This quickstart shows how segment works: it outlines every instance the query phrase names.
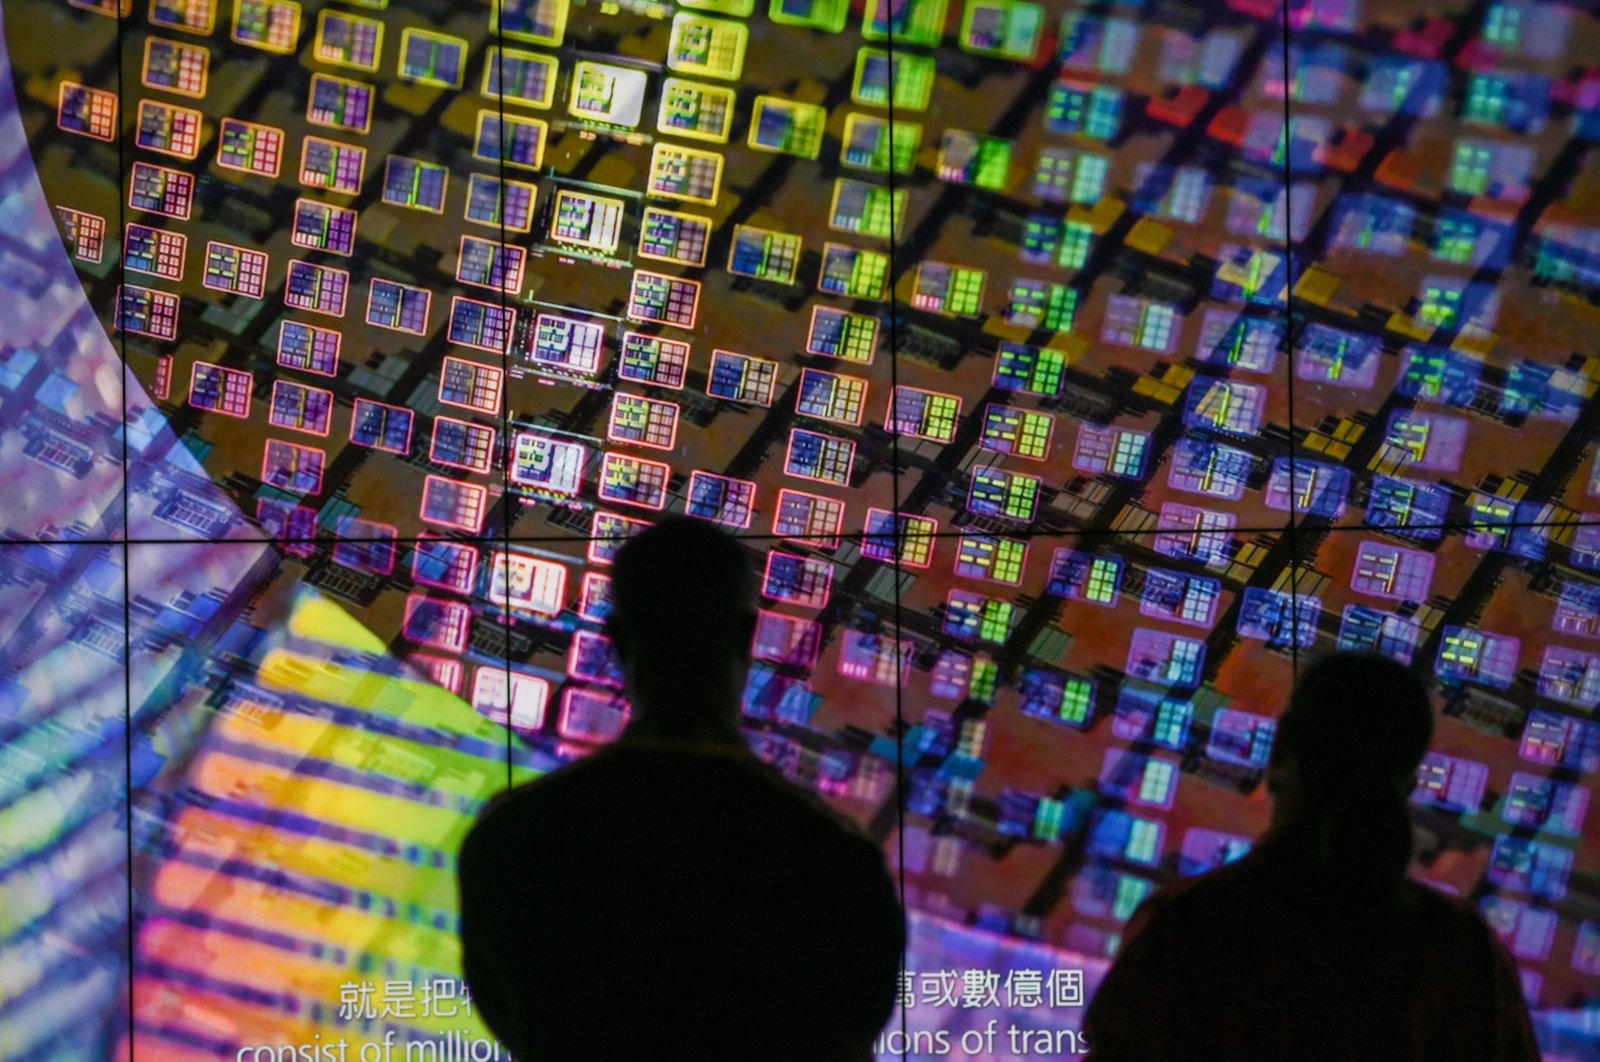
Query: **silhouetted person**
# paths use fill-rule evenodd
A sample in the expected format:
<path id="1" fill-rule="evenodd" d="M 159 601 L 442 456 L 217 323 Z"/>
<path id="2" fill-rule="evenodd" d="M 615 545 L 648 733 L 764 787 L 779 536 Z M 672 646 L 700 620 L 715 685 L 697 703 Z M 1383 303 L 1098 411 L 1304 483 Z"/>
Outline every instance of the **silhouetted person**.
<path id="1" fill-rule="evenodd" d="M 754 756 L 737 729 L 755 621 L 755 576 L 741 544 L 708 524 L 680 517 L 663 522 L 627 542 L 615 560 L 608 634 L 615 643 L 635 717 L 617 743 L 492 801 L 463 844 L 460 861 L 463 963 L 475 1004 L 491 1030 L 523 1062 L 693 1060 L 702 1059 L 863 1062 L 891 1012 L 905 943 L 904 917 L 881 853 L 860 831 Z"/>
<path id="2" fill-rule="evenodd" d="M 1348 653 L 1325 657 L 1308 667 L 1280 721 L 1266 776 L 1273 803 L 1271 826 L 1254 850 L 1232 864 L 1159 890 L 1134 913 L 1123 948 L 1092 1002 L 1085 1024 L 1093 1062 L 1269 1061 L 1537 1062 L 1539 1055 L 1514 965 L 1483 919 L 1468 905 L 1405 877 L 1413 841 L 1406 800 L 1433 731 L 1427 690 L 1411 672 L 1381 655 Z"/>

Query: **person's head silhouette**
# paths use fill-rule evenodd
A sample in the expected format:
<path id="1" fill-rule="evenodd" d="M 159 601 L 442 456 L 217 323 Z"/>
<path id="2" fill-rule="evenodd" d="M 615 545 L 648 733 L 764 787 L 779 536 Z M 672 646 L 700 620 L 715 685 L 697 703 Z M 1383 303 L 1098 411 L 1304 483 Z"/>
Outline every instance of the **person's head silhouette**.
<path id="1" fill-rule="evenodd" d="M 631 730 L 635 734 L 705 740 L 737 739 L 740 703 L 748 669 L 756 615 L 756 578 L 748 554 L 737 540 L 709 523 L 686 517 L 669 517 L 629 540 L 617 554 L 612 574 L 611 611 L 605 631 L 614 643 L 637 718 Z"/>
<path id="2" fill-rule="evenodd" d="M 1274 799 L 1273 826 L 1278 831 L 1298 831 L 1313 840 L 1318 863 L 1344 887 L 1360 892 L 1391 887 L 1404 873 L 1411 858 L 1412 836 L 1406 801 L 1433 731 L 1433 714 L 1425 685 L 1411 670 L 1380 654 L 1348 652 L 1323 656 L 1304 669 L 1279 724 L 1267 771 L 1267 786 Z"/>

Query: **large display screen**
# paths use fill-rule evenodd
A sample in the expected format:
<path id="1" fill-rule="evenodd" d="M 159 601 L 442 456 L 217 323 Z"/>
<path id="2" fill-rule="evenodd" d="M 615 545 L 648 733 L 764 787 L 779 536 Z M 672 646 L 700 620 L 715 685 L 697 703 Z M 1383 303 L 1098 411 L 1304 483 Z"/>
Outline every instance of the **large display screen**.
<path id="1" fill-rule="evenodd" d="M 1131 913 L 1160 884 L 1237 859 L 1266 825 L 1265 760 L 1298 663 L 1332 648 L 1375 648 L 1427 674 L 1440 719 L 1413 796 L 1418 878 L 1475 902 L 1515 956 L 1549 1058 L 1588 1057 L 1600 1038 L 1600 835 L 1588 813 L 1600 747 L 1600 71 L 1600 14 L 1556 0 L 864 0 L 6 0 L 0 154 L 0 1059 L 494 1058 L 459 977 L 454 850 L 487 798 L 615 739 L 630 715 L 604 625 L 610 560 L 625 539 L 665 513 L 688 513 L 742 537 L 763 579 L 744 723 L 753 748 L 881 840 L 914 922 L 900 1013 L 880 1057 L 1062 1057 Z"/>

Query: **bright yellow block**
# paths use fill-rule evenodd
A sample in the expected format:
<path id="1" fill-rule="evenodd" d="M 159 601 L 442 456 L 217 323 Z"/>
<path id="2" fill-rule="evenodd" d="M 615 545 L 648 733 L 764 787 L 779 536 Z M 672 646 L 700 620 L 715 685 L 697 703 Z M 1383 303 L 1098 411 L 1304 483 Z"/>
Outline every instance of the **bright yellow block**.
<path id="1" fill-rule="evenodd" d="M 289 632 L 296 637 L 376 655 L 387 655 L 388 647 L 385 642 L 354 618 L 344 609 L 319 593 L 307 593 L 299 595 L 289 619 Z"/>
<path id="2" fill-rule="evenodd" d="M 1420 340 L 1428 340 L 1432 335 L 1435 329 L 1406 314 L 1399 312 L 1394 312 L 1386 323 L 1386 327 L 1391 331 Z"/>
<path id="3" fill-rule="evenodd" d="M 1462 329 L 1451 345 L 1454 350 L 1471 354 L 1481 359 L 1487 357 L 1498 343 L 1498 333 L 1475 325 L 1469 325 Z"/>
<path id="4" fill-rule="evenodd" d="M 1126 207 L 1122 201 L 1113 196 L 1104 196 L 1094 206 L 1075 205 L 1068 211 L 1067 218 L 1071 221 L 1087 224 L 1096 235 L 1104 234 L 1119 217 Z"/>
<path id="5" fill-rule="evenodd" d="M 1063 351 L 1067 356 L 1067 360 L 1069 365 L 1079 360 L 1090 349 L 1091 341 L 1081 336 L 1070 333 L 1059 337 L 1054 343 L 1050 344 L 1051 348 Z"/>
<path id="6" fill-rule="evenodd" d="M 399 781 L 426 784 L 430 790 L 471 798 L 484 797 L 496 789 L 492 773 L 497 767 L 501 784 L 505 776 L 503 759 L 499 763 L 447 749 L 346 727 L 316 717 L 284 713 L 268 729 L 247 716 L 235 714 L 224 717 L 220 725 L 224 736 L 239 743 L 319 759 L 368 774 L 382 775 Z M 415 768 L 430 768 L 422 773 Z"/>
<path id="7" fill-rule="evenodd" d="M 1171 241 L 1173 234 L 1172 229 L 1149 218 L 1143 218 L 1136 223 L 1125 240 L 1125 244 L 1134 249 L 1153 256 L 1160 254 Z"/>
<path id="8" fill-rule="evenodd" d="M 1187 387 L 1195 375 L 1194 370 L 1186 366 L 1173 364 L 1169 367 L 1162 379 L 1169 385 L 1180 388 Z"/>
<path id="9" fill-rule="evenodd" d="M 1173 404 L 1181 394 L 1181 389 L 1149 376 L 1141 376 L 1134 383 L 1134 390 L 1136 394 L 1152 398 L 1165 404 Z"/>
<path id="10" fill-rule="evenodd" d="M 334 877 L 345 884 L 355 882 L 400 904 L 409 903 L 453 911 L 458 903 L 454 871 L 408 862 L 364 848 L 351 846 L 323 836 L 308 835 L 197 808 L 184 809 L 172 829 L 180 849 L 220 859 L 232 858 L 272 866 L 311 878 Z"/>
<path id="11" fill-rule="evenodd" d="M 1360 439 L 1366 428 L 1358 422 L 1348 418 L 1342 418 L 1335 429 L 1334 438 L 1346 442 L 1352 443 Z"/>
<path id="12" fill-rule="evenodd" d="M 359 668 L 280 648 L 267 652 L 258 673 L 265 687 L 290 691 L 317 700 L 383 715 L 415 725 L 495 740 L 504 738 L 504 730 L 476 713 L 465 701 L 432 683 L 421 680 L 369 672 Z"/>
<path id="13" fill-rule="evenodd" d="M 1296 296 L 1312 303 L 1326 306 L 1337 292 L 1342 283 L 1339 277 L 1317 267 L 1312 267 L 1305 272 L 1297 282 L 1294 290 Z"/>
<path id="14" fill-rule="evenodd" d="M 456 852 L 472 820 L 467 814 L 296 772 L 225 753 L 209 752 L 193 775 L 193 786 L 211 795 L 298 814 L 313 821 L 384 836 L 394 836 L 398 827 L 404 840 L 432 846 L 448 852 Z"/>

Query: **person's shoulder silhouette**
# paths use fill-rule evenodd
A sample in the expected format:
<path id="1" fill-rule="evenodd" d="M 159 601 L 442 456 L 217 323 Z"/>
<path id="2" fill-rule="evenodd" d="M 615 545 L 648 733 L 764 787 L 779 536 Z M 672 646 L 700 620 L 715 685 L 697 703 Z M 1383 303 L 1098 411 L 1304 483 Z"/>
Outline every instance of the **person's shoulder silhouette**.
<path id="1" fill-rule="evenodd" d="M 744 743 L 738 722 L 755 616 L 755 576 L 741 544 L 702 521 L 667 519 L 627 542 L 615 560 L 607 632 L 617 651 L 635 717 L 616 743 L 491 801 L 463 844 L 459 868 L 464 972 L 476 1005 L 491 1029 L 521 1062 L 563 1062 L 574 1059 L 697 1059 L 866 1060 L 873 1039 L 890 1016 L 905 943 L 904 916 L 880 850 L 861 831 L 757 758 Z"/>
<path id="2" fill-rule="evenodd" d="M 1300 1062 L 1367 1059 L 1535 1062 L 1540 1057 L 1512 960 L 1482 918 L 1466 904 L 1405 877 L 1413 840 L 1406 799 L 1432 734 L 1433 716 L 1426 690 L 1417 676 L 1385 656 L 1340 652 L 1308 666 L 1280 720 L 1266 778 L 1273 801 L 1272 825 L 1260 843 L 1239 861 L 1159 890 L 1134 913 L 1115 963 L 1092 999 L 1085 1026 L 1093 1062 L 1173 1062 L 1181 1060 L 1295 1059 Z"/>

